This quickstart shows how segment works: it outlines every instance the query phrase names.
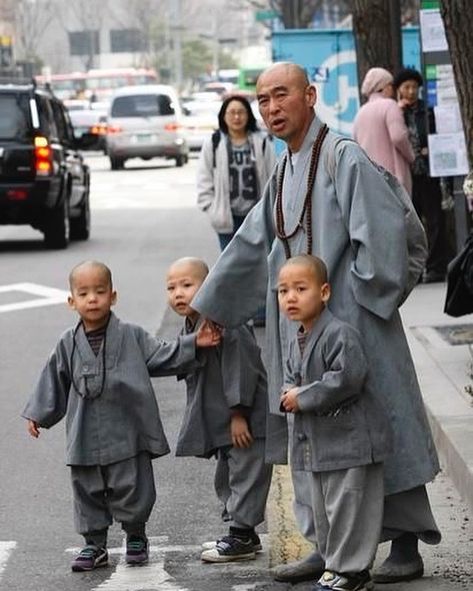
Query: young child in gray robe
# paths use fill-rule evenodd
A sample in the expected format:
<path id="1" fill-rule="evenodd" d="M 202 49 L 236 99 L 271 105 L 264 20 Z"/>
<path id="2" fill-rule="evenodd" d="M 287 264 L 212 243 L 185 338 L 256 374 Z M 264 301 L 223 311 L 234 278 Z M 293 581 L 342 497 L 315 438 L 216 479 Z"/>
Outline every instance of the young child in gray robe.
<path id="1" fill-rule="evenodd" d="M 390 451 L 391 439 L 389 425 L 381 409 L 364 388 L 368 368 L 358 332 L 347 324 L 335 318 L 326 306 L 330 296 L 326 267 L 322 260 L 311 255 L 300 255 L 289 259 L 281 268 L 278 280 L 278 297 L 281 310 L 289 319 L 301 324 L 296 337 L 290 344 L 281 399 L 281 411 L 294 413 L 294 429 L 291 456 L 293 469 L 305 471 L 309 480 L 318 549 L 325 563 L 325 571 L 314 587 L 314 591 L 343 590 L 361 590 L 370 588 L 370 574 L 381 532 L 384 500 L 383 461 Z"/>
<path id="2" fill-rule="evenodd" d="M 234 329 L 226 329 L 217 348 L 205 351 L 203 365 L 198 370 L 185 376 L 187 387 L 187 401 L 176 450 L 176 456 L 217 457 L 215 488 L 218 497 L 224 504 L 224 519 L 229 522 L 229 533 L 215 542 L 204 542 L 201 559 L 206 562 L 220 563 L 241 560 L 254 559 L 257 551 L 262 549 L 260 538 L 254 528 L 263 521 L 273 467 L 265 463 L 265 440 L 267 409 L 267 390 L 266 375 L 258 347 L 251 329 L 247 325 Z M 167 287 L 169 304 L 175 312 L 186 318 L 183 334 L 194 330 L 203 322 L 191 307 L 191 301 L 208 273 L 208 266 L 198 258 L 183 258 L 172 264 L 167 275 Z"/>
<path id="3" fill-rule="evenodd" d="M 189 370 L 197 365 L 195 347 L 213 346 L 219 342 L 219 334 L 207 325 L 194 334 L 181 337 L 176 342 L 165 342 L 152 337 L 140 327 L 122 322 L 110 311 L 117 297 L 113 288 L 111 272 L 103 263 L 88 261 L 75 266 L 69 275 L 70 293 L 67 303 L 81 316 L 77 326 L 66 331 L 50 355 L 35 389 L 22 414 L 28 421 L 28 431 L 35 439 L 40 435 L 40 428 L 50 428 L 66 416 L 67 463 L 71 468 L 75 523 L 78 533 L 83 535 L 86 545 L 72 562 L 72 571 L 88 571 L 108 564 L 106 545 L 108 528 L 115 517 L 126 533 L 126 562 L 131 565 L 142 564 L 148 560 L 148 544 L 145 527 L 156 498 L 154 478 L 151 460 L 169 452 L 150 376 L 170 375 Z"/>

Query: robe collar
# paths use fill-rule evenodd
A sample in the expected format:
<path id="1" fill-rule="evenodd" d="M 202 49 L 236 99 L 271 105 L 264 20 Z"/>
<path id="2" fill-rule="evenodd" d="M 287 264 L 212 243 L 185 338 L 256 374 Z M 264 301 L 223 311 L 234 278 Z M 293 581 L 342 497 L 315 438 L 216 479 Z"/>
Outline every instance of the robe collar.
<path id="1" fill-rule="evenodd" d="M 120 350 L 122 335 L 120 328 L 120 321 L 113 312 L 111 312 L 105 335 L 106 341 L 106 359 L 108 360 L 116 358 Z M 82 361 L 95 365 L 102 362 L 102 350 L 104 345 L 104 341 L 102 341 L 99 352 L 96 357 L 89 343 L 82 322 L 77 329 L 75 335 L 76 347 Z"/>
<path id="2" fill-rule="evenodd" d="M 306 366 L 312 352 L 329 323 L 333 320 L 333 315 L 327 307 L 325 307 L 320 316 L 308 334 L 301 360 L 303 373 L 305 373 Z"/>

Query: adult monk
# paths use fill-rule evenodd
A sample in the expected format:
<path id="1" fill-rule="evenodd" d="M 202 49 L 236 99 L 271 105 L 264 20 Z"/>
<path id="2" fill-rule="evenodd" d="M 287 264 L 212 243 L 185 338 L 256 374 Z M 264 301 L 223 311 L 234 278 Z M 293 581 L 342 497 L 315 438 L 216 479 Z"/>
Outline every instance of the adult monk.
<path id="1" fill-rule="evenodd" d="M 440 469 L 413 364 L 397 308 L 413 283 L 409 266 L 406 211 L 383 174 L 353 141 L 341 141 L 323 126 L 315 114 L 316 90 L 310 83 L 303 69 L 293 63 L 277 63 L 265 70 L 258 79 L 257 94 L 260 112 L 270 132 L 287 143 L 287 150 L 266 186 L 264 194 L 217 262 L 192 304 L 201 314 L 224 326 L 236 326 L 251 318 L 266 297 L 266 336 L 271 420 L 278 420 L 283 363 L 296 327 L 279 315 L 277 299 L 277 280 L 279 269 L 289 256 L 310 252 L 326 261 L 334 294 L 329 306 L 333 313 L 359 330 L 370 362 L 370 376 L 367 384 L 388 411 L 394 426 L 394 453 L 385 463 L 385 511 L 382 541 L 392 540 L 390 555 L 373 576 L 376 582 L 394 582 L 423 576 L 423 562 L 417 548 L 418 539 L 433 544 L 440 542 L 440 534 L 432 514 L 425 486 Z M 301 561 L 277 567 L 273 573 L 277 580 L 292 582 L 317 578 L 325 568 L 317 550 Z M 300 529 L 309 539 L 314 539 L 313 525 L 304 472 L 294 472 L 295 510 Z M 272 461 L 285 461 L 287 453 L 279 432 L 267 450 Z M 410 240 L 418 241 L 422 251 L 427 245 L 420 221 L 414 215 L 416 222 L 410 228 Z"/>

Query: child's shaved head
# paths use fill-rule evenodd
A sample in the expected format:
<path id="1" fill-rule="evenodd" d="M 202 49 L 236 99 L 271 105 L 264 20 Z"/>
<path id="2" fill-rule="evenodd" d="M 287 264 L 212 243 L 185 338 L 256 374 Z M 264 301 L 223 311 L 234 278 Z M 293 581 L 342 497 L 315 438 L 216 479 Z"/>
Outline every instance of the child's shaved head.
<path id="1" fill-rule="evenodd" d="M 281 270 L 288 266 L 303 266 L 310 270 L 321 285 L 328 282 L 328 272 L 325 263 L 317 256 L 306 254 L 300 254 L 302 255 L 297 255 L 288 259 L 281 268 Z"/>
<path id="2" fill-rule="evenodd" d="M 101 262 L 93 260 L 87 260 L 89 261 L 84 261 L 75 266 L 71 271 L 69 275 L 69 280 L 70 290 L 73 291 L 75 279 L 78 273 L 83 271 L 95 269 L 100 271 L 103 275 L 111 289 L 113 287 L 111 270 L 108 266 Z"/>
<path id="3" fill-rule="evenodd" d="M 207 265 L 203 260 L 196 257 L 183 257 L 173 262 L 170 266 L 168 270 L 168 276 L 174 272 L 185 269 L 191 271 L 202 283 L 210 271 Z"/>

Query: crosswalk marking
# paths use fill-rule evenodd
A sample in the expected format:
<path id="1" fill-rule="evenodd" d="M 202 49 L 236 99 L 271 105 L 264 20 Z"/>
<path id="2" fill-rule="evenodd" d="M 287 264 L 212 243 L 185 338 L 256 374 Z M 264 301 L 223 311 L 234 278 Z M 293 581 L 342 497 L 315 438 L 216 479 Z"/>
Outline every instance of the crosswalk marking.
<path id="1" fill-rule="evenodd" d="M 2 578 L 2 574 L 5 569 L 10 555 L 12 551 L 16 545 L 16 541 L 8 541 L 4 542 L 0 541 L 0 579 Z"/>
<path id="2" fill-rule="evenodd" d="M 180 586 L 172 576 L 165 570 L 165 556 L 167 552 L 182 552 L 186 553 L 193 552 L 200 553 L 202 545 L 173 545 L 168 543 L 168 536 L 149 537 L 149 544 L 150 559 L 149 563 L 140 567 L 133 567 L 126 564 L 125 559 L 125 545 L 108 549 L 108 554 L 121 556 L 114 571 L 109 578 L 98 585 L 91 591 L 141 591 L 145 589 L 151 591 L 191 591 L 186 587 Z M 231 591 L 252 591 L 265 582 L 256 582 L 233 585 Z M 243 563 L 230 563 L 219 564 L 219 571 L 227 573 L 235 568 L 241 569 Z M 65 550 L 71 554 L 76 554 L 81 550 L 78 546 Z M 264 534 L 260 536 L 265 546 L 267 535 Z"/>
<path id="3" fill-rule="evenodd" d="M 26 309 L 30 308 L 41 307 L 57 304 L 65 304 L 69 292 L 33 283 L 23 282 L 25 283 L 19 283 L 0 286 L 0 293 L 13 293 L 17 292 L 24 293 L 34 296 L 38 296 L 24 301 L 16 302 L 0 305 L 0 313 Z"/>

